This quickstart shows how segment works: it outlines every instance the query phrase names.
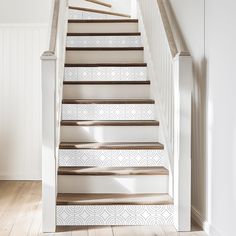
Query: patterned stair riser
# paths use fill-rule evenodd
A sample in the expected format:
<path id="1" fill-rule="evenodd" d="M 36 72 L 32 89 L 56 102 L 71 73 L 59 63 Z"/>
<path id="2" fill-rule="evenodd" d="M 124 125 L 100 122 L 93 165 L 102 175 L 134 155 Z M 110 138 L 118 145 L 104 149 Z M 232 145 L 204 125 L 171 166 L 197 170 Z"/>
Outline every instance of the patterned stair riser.
<path id="1" fill-rule="evenodd" d="M 154 104 L 63 104 L 62 109 L 62 119 L 65 120 L 155 120 L 154 108 Z"/>
<path id="2" fill-rule="evenodd" d="M 67 38 L 67 47 L 141 47 L 142 45 L 140 36 L 92 36 L 94 37 L 88 36 L 70 36 L 68 37 Z"/>
<path id="3" fill-rule="evenodd" d="M 66 67 L 65 70 L 65 81 L 146 81 L 147 79 L 147 71 L 146 67 Z"/>
<path id="4" fill-rule="evenodd" d="M 124 166 L 124 167 L 159 166 L 167 166 L 165 156 L 165 150 L 84 150 L 86 149 L 78 150 L 73 150 L 59 149 L 59 166 L 71 167 L 82 166 L 89 166 L 112 167 L 120 167 Z"/>
<path id="5" fill-rule="evenodd" d="M 174 209 L 173 205 L 154 205 L 150 206 L 140 205 L 127 205 L 89 206 L 75 206 L 70 205 L 66 206 L 57 206 L 57 226 L 94 225 L 169 225 L 173 224 L 173 213 Z"/>

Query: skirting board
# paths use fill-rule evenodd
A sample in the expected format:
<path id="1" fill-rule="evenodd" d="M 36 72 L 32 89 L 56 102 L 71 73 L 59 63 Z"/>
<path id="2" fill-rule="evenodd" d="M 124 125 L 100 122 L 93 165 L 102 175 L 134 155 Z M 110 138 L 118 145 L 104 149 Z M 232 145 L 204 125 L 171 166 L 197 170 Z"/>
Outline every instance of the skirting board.
<path id="1" fill-rule="evenodd" d="M 1 172 L 0 177 L 0 181 L 7 181 L 5 180 L 14 181 L 40 181 L 42 180 L 41 175 L 41 173 L 35 174 L 27 173 L 29 174 L 2 174 Z"/>
<path id="2" fill-rule="evenodd" d="M 198 210 L 196 210 L 192 205 L 192 220 L 198 225 L 210 236 L 223 236 L 223 233 L 221 233 L 206 220 L 202 217 Z"/>

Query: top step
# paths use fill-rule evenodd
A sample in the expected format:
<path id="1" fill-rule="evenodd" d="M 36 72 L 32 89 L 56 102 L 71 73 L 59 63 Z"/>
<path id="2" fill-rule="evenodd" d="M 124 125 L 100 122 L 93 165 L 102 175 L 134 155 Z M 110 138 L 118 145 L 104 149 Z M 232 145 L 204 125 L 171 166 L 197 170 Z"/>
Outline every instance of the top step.
<path id="1" fill-rule="evenodd" d="M 75 10 L 85 12 L 89 12 L 97 14 L 103 14 L 113 16 L 121 17 L 125 17 L 130 18 L 130 15 L 125 14 L 117 12 L 102 10 L 91 8 L 84 7 L 78 6 L 70 6 L 69 9 L 71 10 Z"/>
<path id="2" fill-rule="evenodd" d="M 68 23 L 68 33 L 119 33 L 121 32 L 124 33 L 137 33 L 139 32 L 138 27 L 138 20 L 132 19 L 125 19 L 119 20 L 121 19 L 117 20 L 69 20 Z"/>
<path id="3" fill-rule="evenodd" d="M 108 3 L 98 0 L 86 0 L 87 2 L 91 2 L 91 3 L 103 6 L 110 8 L 112 7 L 112 4 Z"/>
<path id="4" fill-rule="evenodd" d="M 123 19 L 130 18 L 130 15 L 129 15 L 124 12 L 118 12 L 110 8 L 104 7 L 106 6 L 98 5 L 94 6 L 95 4 L 83 1 L 81 4 L 69 4 L 71 5 L 69 8 L 69 19 Z"/>
<path id="5" fill-rule="evenodd" d="M 69 6 L 79 6 L 85 8 L 90 8 L 94 9 L 101 10 L 111 11 L 112 5 L 111 3 L 104 0 L 69 0 Z"/>

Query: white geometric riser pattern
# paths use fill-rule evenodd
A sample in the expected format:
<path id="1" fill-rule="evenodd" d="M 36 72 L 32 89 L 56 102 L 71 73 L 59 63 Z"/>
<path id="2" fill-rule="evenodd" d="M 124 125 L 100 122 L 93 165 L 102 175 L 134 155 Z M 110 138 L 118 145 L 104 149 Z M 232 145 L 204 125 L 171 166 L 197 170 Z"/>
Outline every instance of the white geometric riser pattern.
<path id="1" fill-rule="evenodd" d="M 145 67 L 66 67 L 65 70 L 65 76 L 64 80 L 67 81 L 146 81 L 147 79 L 147 68 Z"/>
<path id="2" fill-rule="evenodd" d="M 99 206 L 95 205 L 87 206 L 57 206 L 57 226 L 72 226 L 95 225 L 158 225 L 173 225 L 173 205 L 151 205 L 153 206 L 145 205 L 105 205 Z"/>
<path id="3" fill-rule="evenodd" d="M 69 12 L 69 19 L 76 19 L 80 20 L 89 19 L 87 20 L 92 19 L 127 19 L 123 17 L 110 15 L 97 13 L 85 12 L 77 10 L 70 9 Z"/>
<path id="4" fill-rule="evenodd" d="M 142 45 L 140 36 L 92 36 L 94 37 L 88 36 L 68 36 L 67 39 L 67 47 L 141 47 Z"/>
<path id="5" fill-rule="evenodd" d="M 62 109 L 62 119 L 65 120 L 155 120 L 154 109 L 154 104 L 63 104 Z"/>
<path id="6" fill-rule="evenodd" d="M 142 167 L 149 166 L 166 166 L 164 155 L 164 150 L 87 150 L 83 149 L 81 150 L 77 150 L 59 149 L 59 166 L 69 167 L 80 166 L 84 166 L 89 167 L 89 166 L 112 167 L 139 167 L 144 166 Z"/>

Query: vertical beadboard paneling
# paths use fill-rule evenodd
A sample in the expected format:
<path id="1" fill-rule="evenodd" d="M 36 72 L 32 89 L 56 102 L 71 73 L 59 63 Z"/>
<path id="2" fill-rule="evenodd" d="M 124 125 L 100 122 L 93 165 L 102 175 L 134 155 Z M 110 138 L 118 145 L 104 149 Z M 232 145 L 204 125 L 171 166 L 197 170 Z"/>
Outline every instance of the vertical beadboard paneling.
<path id="1" fill-rule="evenodd" d="M 40 56 L 46 47 L 47 32 L 48 30 L 47 25 L 38 24 L 28 25 L 17 24 L 17 25 L 8 24 L 0 25 L 0 179 L 41 179 L 41 71 Z"/>

